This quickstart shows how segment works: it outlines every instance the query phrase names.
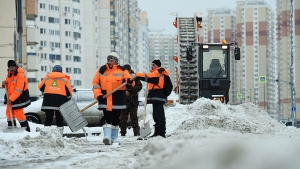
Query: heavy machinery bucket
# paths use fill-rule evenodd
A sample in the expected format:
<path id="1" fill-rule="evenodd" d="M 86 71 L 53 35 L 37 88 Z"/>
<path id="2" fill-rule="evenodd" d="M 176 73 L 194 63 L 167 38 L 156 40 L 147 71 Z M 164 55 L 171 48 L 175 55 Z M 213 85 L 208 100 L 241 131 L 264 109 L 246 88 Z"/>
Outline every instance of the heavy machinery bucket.
<path id="1" fill-rule="evenodd" d="M 61 113 L 65 121 L 68 125 L 72 132 L 75 132 L 81 129 L 85 130 L 84 129 L 83 127 L 85 127 L 88 123 L 86 119 L 82 116 L 82 114 L 77 105 L 74 101 L 75 100 L 71 99 L 70 100 L 59 107 Z"/>

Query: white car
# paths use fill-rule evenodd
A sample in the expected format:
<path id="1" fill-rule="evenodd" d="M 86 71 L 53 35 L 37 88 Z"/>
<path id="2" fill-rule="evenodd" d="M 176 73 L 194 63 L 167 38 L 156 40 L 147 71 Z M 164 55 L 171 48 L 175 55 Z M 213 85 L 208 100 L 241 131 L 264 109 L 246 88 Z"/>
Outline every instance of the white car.
<path id="1" fill-rule="evenodd" d="M 45 114 L 42 110 L 41 112 L 41 107 L 43 100 L 44 99 L 39 99 L 39 100 L 32 102 L 31 101 L 31 105 L 25 108 L 24 111 L 28 121 L 39 124 L 44 124 L 45 120 Z M 98 105 L 97 103 L 94 105 L 83 112 L 82 111 L 83 117 L 87 120 L 89 128 L 90 127 L 97 126 L 101 126 L 105 123 L 103 112 L 97 109 Z M 95 101 L 92 90 L 90 89 L 74 89 L 73 91 L 73 95 L 72 99 L 74 99 L 76 103 L 80 110 L 84 108 L 90 104 L 91 103 Z M 140 100 L 139 99 L 138 116 L 139 120 L 143 119 L 144 107 L 144 101 Z M 55 125 L 55 117 L 53 120 L 53 124 Z M 129 122 L 130 124 L 130 119 Z"/>

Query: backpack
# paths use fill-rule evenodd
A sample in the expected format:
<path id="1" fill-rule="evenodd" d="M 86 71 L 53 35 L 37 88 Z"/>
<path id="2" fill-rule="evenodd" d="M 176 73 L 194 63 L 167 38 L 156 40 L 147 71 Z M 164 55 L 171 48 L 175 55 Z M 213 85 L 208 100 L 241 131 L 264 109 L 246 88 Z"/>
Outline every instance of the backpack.
<path id="1" fill-rule="evenodd" d="M 163 74 L 164 75 L 164 79 L 163 92 L 165 96 L 169 96 L 171 93 L 173 89 L 173 85 L 171 81 L 170 76 Z"/>

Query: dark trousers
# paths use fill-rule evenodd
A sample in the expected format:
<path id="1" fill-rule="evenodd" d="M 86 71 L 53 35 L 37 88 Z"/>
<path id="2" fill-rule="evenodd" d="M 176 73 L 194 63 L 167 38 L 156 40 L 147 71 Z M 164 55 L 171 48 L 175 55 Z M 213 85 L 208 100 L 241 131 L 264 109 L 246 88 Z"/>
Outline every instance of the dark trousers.
<path id="1" fill-rule="evenodd" d="M 45 116 L 46 114 L 45 121 L 45 126 L 51 126 L 52 124 L 54 114 L 56 118 L 56 123 L 57 127 L 63 127 L 63 118 L 60 112 L 61 111 L 55 110 L 45 110 Z"/>
<path id="2" fill-rule="evenodd" d="M 111 111 L 103 110 L 105 120 L 107 124 L 110 124 L 114 126 L 119 126 L 119 123 L 120 111 Z"/>
<path id="3" fill-rule="evenodd" d="M 130 113 L 130 117 L 132 125 L 133 130 L 135 134 L 139 134 L 140 130 L 140 126 L 139 128 L 137 113 L 138 107 L 130 107 L 128 105 L 126 110 L 121 111 L 120 118 L 120 122 L 121 134 L 126 134 L 127 124 L 128 118 L 128 116 Z"/>
<path id="4" fill-rule="evenodd" d="M 164 104 L 162 103 L 153 103 L 153 117 L 155 124 L 155 129 L 158 130 L 158 135 L 165 136 L 166 126 L 166 121 L 164 109 Z"/>

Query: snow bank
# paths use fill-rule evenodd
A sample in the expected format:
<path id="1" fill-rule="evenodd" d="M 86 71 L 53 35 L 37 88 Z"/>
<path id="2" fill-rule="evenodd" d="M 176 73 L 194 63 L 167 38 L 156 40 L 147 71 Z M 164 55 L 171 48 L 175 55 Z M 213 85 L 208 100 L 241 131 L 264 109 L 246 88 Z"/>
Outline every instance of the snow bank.
<path id="1" fill-rule="evenodd" d="M 187 110 L 194 118 L 186 121 L 176 129 L 180 130 L 206 129 L 210 127 L 215 127 L 221 130 L 226 131 L 235 131 L 243 133 L 264 134 L 277 132 L 282 130 L 286 127 L 284 125 L 271 118 L 266 112 L 258 108 L 251 103 L 247 103 L 239 105 L 228 105 L 222 104 L 218 101 L 215 101 L 204 98 L 197 99 L 197 101 L 190 105 L 187 105 Z"/>

